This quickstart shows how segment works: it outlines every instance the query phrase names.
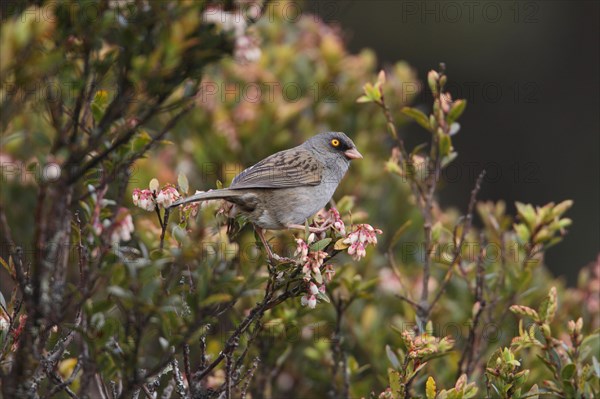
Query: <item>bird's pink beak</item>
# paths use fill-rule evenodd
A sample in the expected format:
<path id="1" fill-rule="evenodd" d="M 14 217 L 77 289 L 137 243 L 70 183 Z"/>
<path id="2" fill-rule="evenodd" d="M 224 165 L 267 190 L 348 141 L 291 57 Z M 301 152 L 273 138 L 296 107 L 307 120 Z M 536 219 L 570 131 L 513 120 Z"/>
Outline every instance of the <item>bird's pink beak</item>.
<path id="1" fill-rule="evenodd" d="M 349 159 L 362 159 L 363 157 L 361 153 L 355 148 L 352 148 L 344 152 L 344 155 Z"/>

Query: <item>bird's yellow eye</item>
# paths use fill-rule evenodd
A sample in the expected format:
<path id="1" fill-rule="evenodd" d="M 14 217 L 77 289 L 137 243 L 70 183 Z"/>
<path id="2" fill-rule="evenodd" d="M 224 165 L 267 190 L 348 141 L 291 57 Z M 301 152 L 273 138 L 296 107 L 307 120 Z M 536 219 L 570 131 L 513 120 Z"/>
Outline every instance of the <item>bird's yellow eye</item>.
<path id="1" fill-rule="evenodd" d="M 338 147 L 340 145 L 340 141 L 337 139 L 332 139 L 331 141 L 331 145 L 335 147 Z"/>

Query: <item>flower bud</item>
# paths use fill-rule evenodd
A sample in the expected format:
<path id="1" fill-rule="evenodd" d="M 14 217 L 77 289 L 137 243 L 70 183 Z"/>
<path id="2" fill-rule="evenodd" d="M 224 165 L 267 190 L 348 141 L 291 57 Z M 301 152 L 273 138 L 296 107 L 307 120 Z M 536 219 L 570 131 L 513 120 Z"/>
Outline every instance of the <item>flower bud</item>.
<path id="1" fill-rule="evenodd" d="M 428 73 L 428 78 L 427 78 L 430 89 L 434 95 L 437 95 L 437 86 L 439 78 L 439 74 L 436 71 L 432 70 Z"/>

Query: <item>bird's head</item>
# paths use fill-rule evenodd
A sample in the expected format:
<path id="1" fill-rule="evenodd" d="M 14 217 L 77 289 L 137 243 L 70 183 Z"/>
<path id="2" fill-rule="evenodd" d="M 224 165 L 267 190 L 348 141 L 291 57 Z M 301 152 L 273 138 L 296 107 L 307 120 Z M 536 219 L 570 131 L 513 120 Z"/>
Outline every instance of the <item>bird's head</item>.
<path id="1" fill-rule="evenodd" d="M 341 132 L 329 132 L 316 135 L 309 139 L 306 144 L 321 153 L 328 153 L 338 155 L 349 161 L 355 159 L 360 159 L 364 157 L 362 155 L 357 149 L 352 140 L 345 134 Z"/>

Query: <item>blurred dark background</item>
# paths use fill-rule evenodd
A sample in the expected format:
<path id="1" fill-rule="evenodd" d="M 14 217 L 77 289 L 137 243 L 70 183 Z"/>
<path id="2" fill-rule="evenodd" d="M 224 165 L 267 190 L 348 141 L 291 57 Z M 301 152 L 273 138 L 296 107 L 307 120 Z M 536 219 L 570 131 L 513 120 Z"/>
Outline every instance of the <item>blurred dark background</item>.
<path id="1" fill-rule="evenodd" d="M 596 259 L 600 247 L 599 142 L 600 124 L 599 39 L 600 3 L 593 1 L 473 1 L 469 2 L 439 1 L 321 1 L 306 3 L 307 7 L 325 20 L 340 25 L 352 53 L 367 47 L 375 49 L 382 67 L 403 59 L 417 70 L 421 80 L 441 62 L 446 63 L 454 97 L 467 98 L 469 105 L 461 120 L 462 128 L 454 142 L 460 156 L 447 174 L 441 200 L 443 206 L 454 206 L 464 211 L 476 175 L 485 167 L 488 174 L 479 199 L 506 200 L 509 212 L 514 213 L 514 202 L 519 201 L 536 205 L 572 198 L 576 204 L 566 215 L 574 220 L 566 239 L 548 252 L 546 262 L 552 271 L 574 283 L 579 268 Z M 416 125 L 402 132 L 410 145 L 424 141 L 425 135 Z M 428 110 L 431 95 L 425 90 L 416 105 Z"/>

